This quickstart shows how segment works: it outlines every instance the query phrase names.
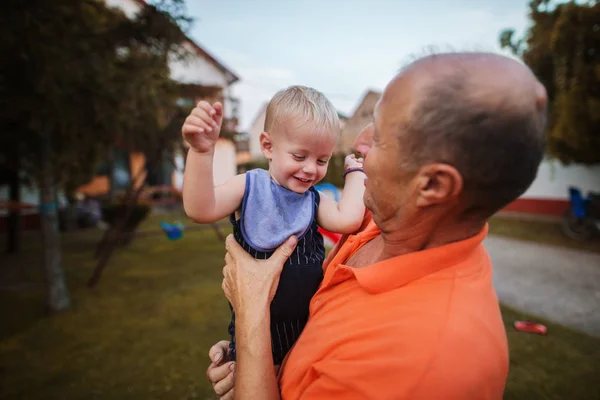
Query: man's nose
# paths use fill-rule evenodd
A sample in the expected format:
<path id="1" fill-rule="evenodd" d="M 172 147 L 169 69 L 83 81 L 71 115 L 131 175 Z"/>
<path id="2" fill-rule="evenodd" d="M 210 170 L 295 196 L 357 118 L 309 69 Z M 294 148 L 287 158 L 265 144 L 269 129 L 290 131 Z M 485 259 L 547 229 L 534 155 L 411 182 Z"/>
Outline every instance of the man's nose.
<path id="1" fill-rule="evenodd" d="M 354 143 L 354 150 L 358 153 L 363 157 L 366 157 L 367 153 L 371 146 L 374 129 L 373 123 L 371 123 L 361 131 Z"/>

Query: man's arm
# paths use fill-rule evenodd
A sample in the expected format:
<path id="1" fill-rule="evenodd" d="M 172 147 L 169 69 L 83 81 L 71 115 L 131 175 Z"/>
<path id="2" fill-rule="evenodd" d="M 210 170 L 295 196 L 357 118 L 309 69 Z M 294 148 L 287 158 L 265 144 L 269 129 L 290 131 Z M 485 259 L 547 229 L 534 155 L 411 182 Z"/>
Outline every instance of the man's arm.
<path id="1" fill-rule="evenodd" d="M 273 361 L 271 345 L 269 304 L 264 304 L 261 311 L 250 313 L 236 313 L 236 348 L 237 358 L 234 399 L 279 399 L 280 395 Z"/>
<path id="2" fill-rule="evenodd" d="M 280 399 L 271 348 L 270 321 L 270 305 L 278 286 L 280 274 L 284 264 L 295 248 L 297 241 L 294 237 L 289 239 L 277 249 L 268 260 L 257 260 L 253 258 L 229 235 L 226 240 L 226 247 L 227 251 L 225 259 L 226 264 L 223 270 L 224 279 L 222 287 L 226 296 L 231 303 L 236 314 L 236 345 L 237 361 L 235 379 L 235 399 Z"/>

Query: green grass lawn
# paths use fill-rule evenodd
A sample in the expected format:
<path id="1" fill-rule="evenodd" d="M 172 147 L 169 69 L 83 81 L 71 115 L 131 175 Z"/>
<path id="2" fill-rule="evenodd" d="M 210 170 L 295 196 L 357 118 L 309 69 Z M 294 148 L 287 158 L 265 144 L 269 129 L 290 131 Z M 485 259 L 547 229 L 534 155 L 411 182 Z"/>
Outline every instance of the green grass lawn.
<path id="1" fill-rule="evenodd" d="M 589 241 L 581 242 L 570 238 L 562 233 L 559 222 L 546 221 L 526 220 L 504 217 L 493 217 L 489 224 L 489 233 L 497 235 L 509 237 L 522 240 L 531 241 L 552 245 L 591 251 L 600 252 L 600 237 L 596 237 Z"/>
<path id="2" fill-rule="evenodd" d="M 27 241 L 23 254 L 17 259 L 3 259 L 14 270 L 11 280 L 33 282 L 16 290 L 0 292 L 0 399 L 162 399 L 211 398 L 211 389 L 205 378 L 208 348 L 218 340 L 227 338 L 226 328 L 229 320 L 229 309 L 220 288 L 224 249 L 211 230 L 188 232 L 180 241 L 168 241 L 158 234 L 136 239 L 130 247 L 119 251 L 108 266 L 98 287 L 92 291 L 84 287 L 93 267 L 92 253 L 99 231 L 64 235 L 65 264 L 74 305 L 71 310 L 55 316 L 47 316 L 44 311 L 44 293 L 41 286 L 39 265 L 40 243 Z M 511 325 L 516 318 L 529 318 L 505 307 L 504 312 L 511 350 L 511 372 L 506 394 L 506 399 L 600 399 L 600 340 L 550 323 L 547 337 L 516 333 Z"/>

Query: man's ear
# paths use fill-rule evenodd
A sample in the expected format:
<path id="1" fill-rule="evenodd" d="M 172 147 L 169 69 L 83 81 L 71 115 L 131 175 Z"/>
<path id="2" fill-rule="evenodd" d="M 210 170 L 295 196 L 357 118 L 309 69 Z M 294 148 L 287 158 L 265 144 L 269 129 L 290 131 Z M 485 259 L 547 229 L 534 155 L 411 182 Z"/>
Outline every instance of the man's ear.
<path id="1" fill-rule="evenodd" d="M 263 154 L 267 160 L 271 161 L 272 157 L 273 145 L 271 137 L 268 132 L 262 132 L 259 138 L 261 150 Z"/>
<path id="2" fill-rule="evenodd" d="M 454 167 L 448 164 L 439 163 L 435 164 L 430 164 L 423 167 L 419 170 L 418 177 L 418 196 L 416 206 L 423 207 L 450 202 L 456 199 L 462 193 L 463 187 L 463 178 L 459 171 Z"/>

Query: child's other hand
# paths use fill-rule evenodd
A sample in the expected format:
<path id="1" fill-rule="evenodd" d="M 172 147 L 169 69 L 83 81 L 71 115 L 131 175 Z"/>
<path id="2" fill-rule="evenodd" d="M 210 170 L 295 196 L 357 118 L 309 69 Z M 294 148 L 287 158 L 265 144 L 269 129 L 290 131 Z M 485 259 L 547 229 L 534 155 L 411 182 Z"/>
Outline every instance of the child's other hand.
<path id="1" fill-rule="evenodd" d="M 355 155 L 353 154 L 352 154 L 345 157 L 345 162 L 344 166 L 345 170 L 347 170 L 351 168 L 363 168 L 363 159 L 362 157 L 357 159 Z"/>
<path id="2" fill-rule="evenodd" d="M 190 146 L 194 150 L 200 153 L 207 153 L 213 151 L 216 142 L 219 136 L 223 118 L 223 108 L 221 103 L 217 102 L 212 105 L 205 101 L 200 101 L 190 114 L 186 119 L 182 128 L 182 135 L 184 139 Z"/>

